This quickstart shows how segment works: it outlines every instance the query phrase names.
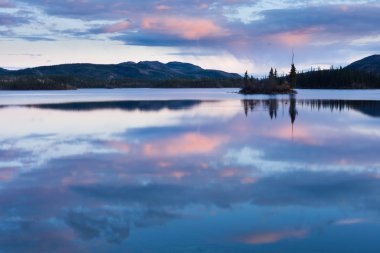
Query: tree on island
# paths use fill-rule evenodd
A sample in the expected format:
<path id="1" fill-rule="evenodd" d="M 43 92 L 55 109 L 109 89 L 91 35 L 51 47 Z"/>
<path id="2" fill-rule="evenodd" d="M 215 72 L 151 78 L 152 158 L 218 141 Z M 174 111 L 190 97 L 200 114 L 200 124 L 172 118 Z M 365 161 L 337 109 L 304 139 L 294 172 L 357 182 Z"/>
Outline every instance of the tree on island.
<path id="1" fill-rule="evenodd" d="M 268 81 L 267 85 L 269 85 L 273 87 L 277 86 L 279 85 L 279 81 L 277 71 L 277 69 L 275 69 L 271 68 L 269 74 Z"/>
<path id="2" fill-rule="evenodd" d="M 273 68 L 271 68 L 269 74 L 269 79 L 273 79 L 275 77 Z"/>
<path id="3" fill-rule="evenodd" d="M 290 86 L 293 90 L 296 86 L 297 80 L 297 72 L 294 62 L 294 50 L 292 53 L 292 60 L 291 69 L 289 75 L 288 80 L 290 84 Z"/>
<path id="4" fill-rule="evenodd" d="M 281 77 L 279 79 L 277 69 L 272 67 L 269 72 L 269 74 L 266 78 L 258 79 L 249 76 L 247 70 L 245 73 L 243 79 L 243 86 L 239 93 L 243 94 L 294 94 L 296 93 L 291 87 L 288 83 L 285 78 Z"/>
<path id="5" fill-rule="evenodd" d="M 296 69 L 294 63 L 294 54 L 293 52 L 292 64 L 290 73 L 288 78 L 284 77 L 278 77 L 278 73 L 276 68 L 271 67 L 269 74 L 267 77 L 260 79 L 249 78 L 247 70 L 245 73 L 243 80 L 243 86 L 239 93 L 244 94 L 294 94 L 298 93 L 294 90 L 296 83 L 296 74 L 297 76 Z"/>
<path id="6" fill-rule="evenodd" d="M 251 75 L 249 82 L 250 85 L 254 85 L 256 81 L 256 79 Z"/>
<path id="7" fill-rule="evenodd" d="M 247 88 L 249 85 L 249 80 L 248 71 L 246 71 L 243 79 L 244 84 L 244 88 Z"/>
<path id="8" fill-rule="evenodd" d="M 291 68 L 289 75 L 289 82 L 292 89 L 296 87 L 297 79 L 297 75 L 296 68 L 294 64 L 295 63 L 292 63 Z"/>

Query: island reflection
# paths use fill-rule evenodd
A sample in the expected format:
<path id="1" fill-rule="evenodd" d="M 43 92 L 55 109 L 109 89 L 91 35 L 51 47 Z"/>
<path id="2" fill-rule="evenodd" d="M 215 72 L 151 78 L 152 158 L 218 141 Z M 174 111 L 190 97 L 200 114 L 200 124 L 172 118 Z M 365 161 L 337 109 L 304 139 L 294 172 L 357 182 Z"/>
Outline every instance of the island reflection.
<path id="1" fill-rule="evenodd" d="M 296 97 L 291 95 L 288 99 L 279 99 L 273 98 L 266 100 L 256 100 L 250 99 L 242 100 L 242 104 L 247 117 L 249 112 L 254 112 L 257 107 L 261 107 L 260 109 L 268 110 L 271 119 L 276 118 L 278 113 L 280 109 L 284 110 L 285 106 L 289 108 L 289 114 L 292 120 L 297 116 L 297 106 L 307 107 L 314 110 L 328 109 L 332 111 L 342 111 L 355 110 L 369 116 L 374 117 L 380 117 L 380 101 L 352 100 L 314 100 L 296 99 Z"/>
<path id="2" fill-rule="evenodd" d="M 140 252 L 206 251 L 249 252 L 256 250 L 263 252 L 303 252 L 305 247 L 318 252 L 332 252 L 336 249 L 346 252 L 377 252 L 380 247 L 375 235 L 379 232 L 380 186 L 380 159 L 377 151 L 380 144 L 379 123 L 376 112 L 378 101 L 297 100 L 294 96 L 287 99 L 228 101 L 189 101 L 183 102 L 158 101 L 81 104 L 70 104 L 0 108 L 0 116 L 16 127 L 11 129 L 1 126 L 0 163 L 0 252 L 123 252 L 127 251 Z M 334 237 L 334 244 L 325 243 Z M 367 232 L 358 235 L 357 229 Z"/>
<path id="3" fill-rule="evenodd" d="M 129 111 L 133 110 L 150 111 L 159 111 L 164 109 L 175 110 L 187 109 L 200 104 L 203 101 L 197 100 L 170 100 L 166 101 L 114 101 L 92 102 L 86 102 L 64 103 L 50 104 L 32 105 L 29 107 L 36 108 L 47 109 L 77 111 L 87 111 L 105 109 L 116 109 Z"/>

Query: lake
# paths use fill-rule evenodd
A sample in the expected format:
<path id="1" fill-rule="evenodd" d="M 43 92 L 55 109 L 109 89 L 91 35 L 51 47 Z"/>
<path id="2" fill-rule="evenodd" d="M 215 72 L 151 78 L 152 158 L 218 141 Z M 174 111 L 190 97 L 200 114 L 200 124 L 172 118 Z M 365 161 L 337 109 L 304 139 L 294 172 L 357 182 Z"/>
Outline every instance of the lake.
<path id="1" fill-rule="evenodd" d="M 274 253 L 380 252 L 380 90 L 341 91 L 333 90 L 300 90 L 297 96 L 241 96 L 233 89 L 102 89 L 69 91 L 0 91 L 0 253 L 29 252 L 246 252 Z"/>

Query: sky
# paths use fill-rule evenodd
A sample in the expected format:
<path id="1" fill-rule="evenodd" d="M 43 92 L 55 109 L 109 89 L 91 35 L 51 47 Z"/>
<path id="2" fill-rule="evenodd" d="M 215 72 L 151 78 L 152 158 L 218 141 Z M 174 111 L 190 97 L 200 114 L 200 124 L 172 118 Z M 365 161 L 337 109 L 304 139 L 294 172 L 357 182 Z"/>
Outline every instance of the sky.
<path id="1" fill-rule="evenodd" d="M 270 67 L 276 67 L 282 73 L 288 72 L 294 48 L 296 65 L 299 70 L 304 70 L 314 67 L 328 68 L 332 65 L 337 66 L 344 66 L 355 60 L 380 52 L 380 0 L 355 1 L 351 0 L 332 0 L 328 1 L 312 0 L 216 0 L 66 0 L 0 0 L 0 67 L 11 69 L 68 63 L 94 63 L 107 64 L 131 61 L 159 61 L 163 62 L 178 61 L 188 62 L 199 65 L 204 68 L 219 69 L 231 72 L 242 73 L 247 70 L 254 75 L 261 75 L 267 72 Z"/>

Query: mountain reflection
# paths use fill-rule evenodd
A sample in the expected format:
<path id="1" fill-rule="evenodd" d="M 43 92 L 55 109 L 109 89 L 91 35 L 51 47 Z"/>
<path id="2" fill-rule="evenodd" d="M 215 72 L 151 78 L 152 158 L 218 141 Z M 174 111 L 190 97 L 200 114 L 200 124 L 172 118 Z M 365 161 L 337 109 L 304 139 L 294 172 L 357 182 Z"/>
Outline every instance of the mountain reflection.
<path id="1" fill-rule="evenodd" d="M 380 145 L 379 120 L 376 116 L 377 101 L 300 100 L 292 96 L 287 99 L 202 101 L 166 101 L 82 103 L 0 108 L 0 116 L 14 127 L 0 126 L 0 252 L 214 252 L 264 252 L 304 253 L 306 248 L 314 252 L 378 252 L 380 248 L 377 236 L 380 232 L 380 158 L 377 150 Z M 297 125 L 292 137 L 292 124 Z M 365 114 L 351 113 L 351 109 Z"/>
<path id="2" fill-rule="evenodd" d="M 290 95 L 288 99 L 282 99 L 270 98 L 266 100 L 256 100 L 250 99 L 241 101 L 246 115 L 250 112 L 260 109 L 268 110 L 269 115 L 271 119 L 277 118 L 279 110 L 289 107 L 289 114 L 293 123 L 295 121 L 297 114 L 297 106 L 307 107 L 318 110 L 323 109 L 329 109 L 332 111 L 339 111 L 354 110 L 372 117 L 380 117 L 380 101 L 352 100 L 324 100 L 312 99 L 314 100 L 297 99 L 295 95 Z M 176 110 L 190 109 L 195 106 L 205 103 L 217 102 L 216 101 L 188 100 L 156 100 L 148 101 L 115 101 L 93 102 L 60 103 L 54 104 L 50 104 L 30 105 L 29 107 L 34 108 L 69 111 L 88 111 L 104 109 L 116 109 L 130 111 L 134 110 L 147 111 L 158 111 L 163 109 Z"/>
<path id="3" fill-rule="evenodd" d="M 171 100 L 167 101 L 116 101 L 94 102 L 83 102 L 69 103 L 47 104 L 35 105 L 29 106 L 33 108 L 48 109 L 56 110 L 77 111 L 87 111 L 105 109 L 116 109 L 130 111 L 130 110 L 151 111 L 158 111 L 163 109 L 176 110 L 187 109 L 200 104 L 203 101 L 195 100 Z"/>

